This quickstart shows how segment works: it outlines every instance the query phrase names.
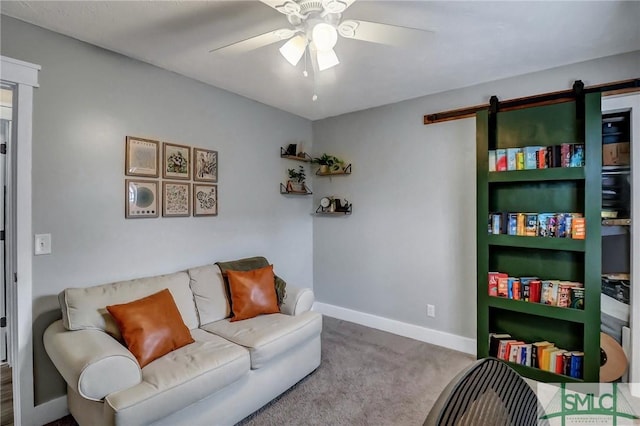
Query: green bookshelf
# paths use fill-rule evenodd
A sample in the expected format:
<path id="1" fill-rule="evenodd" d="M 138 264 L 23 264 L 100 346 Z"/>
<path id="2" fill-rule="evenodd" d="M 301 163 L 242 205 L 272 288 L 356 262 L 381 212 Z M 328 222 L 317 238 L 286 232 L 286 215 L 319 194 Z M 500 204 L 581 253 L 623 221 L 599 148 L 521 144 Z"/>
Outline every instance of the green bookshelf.
<path id="1" fill-rule="evenodd" d="M 521 375 L 544 382 L 598 382 L 600 363 L 600 296 L 601 274 L 600 216 L 601 202 L 601 126 L 600 93 L 592 93 L 573 101 L 492 113 L 485 111 L 478 112 L 476 117 L 477 135 L 477 354 L 479 359 L 489 356 L 489 333 L 508 333 L 515 338 L 529 343 L 546 340 L 565 350 L 584 352 L 582 380 L 521 365 L 512 364 Z M 543 280 L 552 279 L 583 282 L 585 287 L 584 311 L 489 296 L 487 278 L 490 271 L 504 272 L 512 276 L 536 276 Z M 586 225 L 586 240 L 576 240 L 568 238 L 532 237 L 488 234 L 488 217 L 491 212 L 575 212 L 584 214 Z M 585 166 L 577 168 L 556 168 L 494 172 L 488 171 L 488 151 L 492 149 L 532 146 L 548 146 L 563 143 L 585 143 Z"/>

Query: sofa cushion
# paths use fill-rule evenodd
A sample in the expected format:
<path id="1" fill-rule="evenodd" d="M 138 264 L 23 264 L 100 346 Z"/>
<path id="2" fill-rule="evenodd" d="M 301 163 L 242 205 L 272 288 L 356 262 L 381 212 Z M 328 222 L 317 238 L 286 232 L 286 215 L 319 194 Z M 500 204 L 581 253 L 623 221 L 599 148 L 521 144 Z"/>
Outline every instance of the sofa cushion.
<path id="1" fill-rule="evenodd" d="M 167 354 L 150 363 L 142 369 L 142 382 L 128 389 L 113 393 L 105 398 L 106 403 L 116 412 L 121 413 L 116 415 L 128 419 L 127 424 L 139 424 L 143 419 L 148 422 L 165 417 L 169 414 L 188 406 L 212 394 L 239 379 L 250 370 L 250 358 L 247 350 L 222 338 L 198 329 L 190 330 L 195 342 Z"/>
<path id="2" fill-rule="evenodd" d="M 273 265 L 249 271 L 240 271 L 228 270 L 227 272 L 231 297 L 231 303 L 233 314 L 231 322 L 247 319 L 263 314 L 279 313 L 280 310 L 278 306 L 276 292 L 273 284 L 274 280 Z"/>
<path id="3" fill-rule="evenodd" d="M 189 330 L 185 325 L 176 306 L 173 298 L 167 288 L 157 293 L 125 304 L 107 306 L 107 310 L 114 318 L 128 349 L 137 359 L 142 368 L 152 361 L 174 350 L 194 342 Z"/>
<path id="4" fill-rule="evenodd" d="M 296 316 L 277 314 L 264 315 L 242 321 L 231 322 L 229 318 L 201 326 L 205 330 L 244 347 L 248 349 L 251 355 L 251 369 L 259 369 L 272 359 L 305 341 L 319 335 L 322 329 L 322 317 L 319 313 L 309 311 Z"/>
<path id="5" fill-rule="evenodd" d="M 227 295 L 225 282 L 219 267 L 216 265 L 207 265 L 201 267 L 189 269 L 188 272 L 190 279 L 190 286 L 193 293 L 199 319 L 201 324 L 205 324 L 223 319 L 229 317 L 231 313 L 230 306 Z"/>
<path id="6" fill-rule="evenodd" d="M 119 282 L 84 288 L 67 288 L 59 295 L 65 328 L 69 330 L 96 329 L 105 331 L 120 340 L 121 336 L 118 327 L 111 315 L 106 311 L 106 306 L 125 303 L 150 295 L 166 288 L 170 291 L 186 326 L 190 329 L 197 328 L 199 324 L 192 292 L 189 286 L 189 276 L 185 271 L 171 274 Z"/>

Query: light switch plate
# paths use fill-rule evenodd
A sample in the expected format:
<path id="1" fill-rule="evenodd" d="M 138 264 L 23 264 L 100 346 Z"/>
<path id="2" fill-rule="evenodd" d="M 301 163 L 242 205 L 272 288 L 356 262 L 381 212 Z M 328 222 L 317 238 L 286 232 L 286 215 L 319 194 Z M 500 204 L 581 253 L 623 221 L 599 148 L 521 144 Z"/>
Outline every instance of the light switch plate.
<path id="1" fill-rule="evenodd" d="M 35 255 L 42 255 L 51 253 L 51 234 L 36 234 L 34 241 L 34 251 Z"/>

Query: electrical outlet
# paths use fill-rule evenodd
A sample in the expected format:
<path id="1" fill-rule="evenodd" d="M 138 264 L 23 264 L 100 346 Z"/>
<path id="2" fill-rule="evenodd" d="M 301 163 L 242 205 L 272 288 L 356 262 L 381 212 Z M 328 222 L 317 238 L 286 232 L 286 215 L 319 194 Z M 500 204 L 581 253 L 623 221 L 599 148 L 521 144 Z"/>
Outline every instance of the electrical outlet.
<path id="1" fill-rule="evenodd" d="M 36 234 L 34 240 L 34 254 L 37 255 L 51 254 L 51 234 Z"/>
<path id="2" fill-rule="evenodd" d="M 435 306 L 430 304 L 428 304 L 427 307 L 427 316 L 435 318 Z"/>

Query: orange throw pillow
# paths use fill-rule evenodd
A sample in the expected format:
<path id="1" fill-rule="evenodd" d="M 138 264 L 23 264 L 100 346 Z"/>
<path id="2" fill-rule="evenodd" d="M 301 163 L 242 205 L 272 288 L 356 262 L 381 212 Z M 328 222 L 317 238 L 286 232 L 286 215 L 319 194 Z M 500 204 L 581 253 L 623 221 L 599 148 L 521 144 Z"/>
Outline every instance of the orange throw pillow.
<path id="1" fill-rule="evenodd" d="M 189 330 L 185 324 L 169 290 L 165 289 L 157 293 L 129 303 L 106 306 L 109 312 L 115 320 L 128 348 L 137 359 L 141 368 L 158 358 L 174 350 L 194 342 Z"/>
<path id="2" fill-rule="evenodd" d="M 280 311 L 277 302 L 277 297 L 274 285 L 274 281 L 273 264 L 269 266 L 249 271 L 238 271 L 228 270 L 227 272 L 231 297 L 233 316 L 230 321 L 237 321 L 252 318 L 261 314 L 279 313 Z"/>

